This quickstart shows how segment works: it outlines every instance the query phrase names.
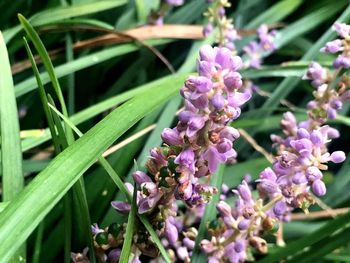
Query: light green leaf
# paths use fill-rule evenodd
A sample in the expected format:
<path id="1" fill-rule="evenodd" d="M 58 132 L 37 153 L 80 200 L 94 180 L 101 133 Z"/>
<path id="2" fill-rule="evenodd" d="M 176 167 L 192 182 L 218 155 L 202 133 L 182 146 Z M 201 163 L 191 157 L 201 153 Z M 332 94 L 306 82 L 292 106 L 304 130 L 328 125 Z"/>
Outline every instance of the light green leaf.
<path id="1" fill-rule="evenodd" d="M 22 189 L 24 185 L 24 181 L 22 167 L 22 154 L 20 140 L 19 120 L 18 119 L 16 99 L 14 93 L 14 88 L 10 64 L 6 47 L 2 33 L 0 31 L 0 111 L 1 153 L 2 193 L 3 201 L 12 201 Z M 11 262 L 20 262 L 25 261 L 25 244 L 13 258 Z"/>

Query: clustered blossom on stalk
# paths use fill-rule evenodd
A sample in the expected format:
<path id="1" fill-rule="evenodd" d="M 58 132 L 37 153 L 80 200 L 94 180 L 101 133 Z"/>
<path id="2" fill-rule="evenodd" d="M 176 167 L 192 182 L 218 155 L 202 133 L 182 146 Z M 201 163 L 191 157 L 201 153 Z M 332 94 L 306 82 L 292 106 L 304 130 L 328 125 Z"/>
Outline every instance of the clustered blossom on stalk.
<path id="1" fill-rule="evenodd" d="M 237 31 L 234 27 L 232 19 L 227 19 L 225 8 L 232 6 L 228 0 L 208 0 L 208 2 L 212 4 L 204 15 L 208 18 L 208 23 L 204 26 L 203 31 L 203 35 L 206 37 L 210 35 L 217 26 L 219 33 L 216 42 L 221 46 L 225 47 L 233 51 L 235 50 L 234 40 L 241 39 Z"/>
<path id="2" fill-rule="evenodd" d="M 140 171 L 134 173 L 134 178 L 141 190 L 139 205 L 139 213 L 144 213 L 150 211 L 159 203 L 165 205 L 171 204 L 174 197 L 179 200 L 183 200 L 188 206 L 193 207 L 207 202 L 216 190 L 208 185 L 202 183 L 200 179 L 208 176 L 216 172 L 218 164 L 234 160 L 236 153 L 232 147 L 233 143 L 239 136 L 238 130 L 226 125 L 240 116 L 240 107 L 251 98 L 251 90 L 241 90 L 242 84 L 241 76 L 237 71 L 242 65 L 241 59 L 237 56 L 233 56 L 229 49 L 213 47 L 206 45 L 201 48 L 198 63 L 198 70 L 199 76 L 191 76 L 186 80 L 185 85 L 181 90 L 181 94 L 185 99 L 185 107 L 179 114 L 179 122 L 174 129 L 166 128 L 161 135 L 166 147 L 151 149 L 151 157 L 146 164 L 148 175 Z"/>
<path id="3" fill-rule="evenodd" d="M 260 68 L 261 66 L 263 56 L 265 53 L 272 52 L 276 49 L 276 46 L 274 42 L 277 31 L 273 30 L 269 32 L 269 29 L 267 25 L 263 24 L 257 30 L 258 41 L 251 41 L 248 45 L 243 48 L 244 52 L 248 55 L 249 58 L 247 62 L 247 66 L 253 68 Z"/>
<path id="4" fill-rule="evenodd" d="M 155 11 L 153 10 L 150 15 L 148 19 L 149 24 L 156 25 L 163 25 L 164 23 L 164 18 L 165 16 L 169 11 L 172 7 L 178 7 L 184 4 L 185 2 L 185 0 L 164 0 L 160 5 L 159 9 Z"/>
<path id="5" fill-rule="evenodd" d="M 242 61 L 240 57 L 234 56 L 230 50 L 224 47 L 213 47 L 206 45 L 200 49 L 200 56 L 198 62 L 198 76 L 189 76 L 180 92 L 185 100 L 185 108 L 178 114 L 179 122 L 175 128 L 165 128 L 161 135 L 165 146 L 155 148 L 150 151 L 150 158 L 146 164 L 147 172 L 137 171 L 132 174 L 137 187 L 137 201 L 138 213 L 146 214 L 153 226 L 171 251 L 173 251 L 174 257 L 189 262 L 197 233 L 195 229 L 188 227 L 188 215 L 182 215 L 176 204 L 175 200 L 181 200 L 197 215 L 201 214 L 205 204 L 217 190 L 206 183 L 211 175 L 215 173 L 220 163 L 233 162 L 237 155 L 233 147 L 233 143 L 239 136 L 239 131 L 227 125 L 240 116 L 241 111 L 240 107 L 251 98 L 251 89 L 243 89 L 241 76 L 237 71 L 242 67 Z M 101 262 L 112 262 L 120 250 L 123 239 L 119 234 L 123 232 L 124 226 L 118 226 L 119 230 L 118 235 L 113 235 L 108 228 L 102 231 L 97 228 L 93 229 L 95 244 Z M 134 238 L 133 262 L 138 262 L 140 254 L 155 258 L 158 251 L 148 235 L 146 229 L 140 228 Z M 121 213 L 128 213 L 131 207 L 129 203 L 120 201 L 114 201 L 111 206 Z M 126 184 L 129 192 L 134 193 L 132 184 Z"/>
<path id="6" fill-rule="evenodd" d="M 326 46 L 321 49 L 321 52 L 324 52 L 336 54 L 341 52 L 335 60 L 333 64 L 336 69 L 341 68 L 349 68 L 350 66 L 350 25 L 348 25 L 344 23 L 336 22 L 333 27 L 334 29 L 337 33 L 340 38 L 334 40 L 327 43 Z"/>
<path id="7" fill-rule="evenodd" d="M 273 165 L 260 173 L 260 178 L 256 180 L 259 199 L 253 198 L 250 187 L 244 179 L 235 191 L 237 199 L 233 208 L 223 200 L 216 205 L 220 216 L 218 227 L 209 230 L 212 234 L 210 240 L 202 240 L 201 244 L 203 251 L 209 256 L 209 262 L 228 262 L 235 263 L 246 261 L 253 248 L 260 253 L 267 253 L 267 242 L 261 237 L 264 232 L 272 231 L 278 222 L 288 221 L 291 213 L 296 208 L 306 209 L 315 202 L 310 190 L 317 196 L 322 196 L 326 194 L 326 186 L 322 180 L 323 172 L 328 169 L 327 162 L 340 163 L 346 159 L 343 151 L 328 152 L 327 145 L 332 139 L 339 137 L 339 131 L 325 124 L 328 118 L 334 118 L 344 102 L 350 99 L 350 91 L 346 90 L 350 83 L 347 75 L 342 75 L 338 83 L 337 72 L 334 77 L 317 63 L 313 61 L 303 79 L 309 79 L 315 88 L 313 100 L 308 103 L 308 120 L 298 123 L 294 115 L 290 112 L 285 113 L 281 122 L 281 126 L 285 136 L 272 135 L 272 139 L 277 150 Z M 338 33 L 350 28 L 346 25 L 337 23 L 335 27 Z M 335 68 L 339 69 L 339 64 L 335 64 Z"/>
<path id="8" fill-rule="evenodd" d="M 238 71 L 243 65 L 241 58 L 233 55 L 230 48 L 205 45 L 200 50 L 200 55 L 197 64 L 198 76 L 190 76 L 181 90 L 181 94 L 185 100 L 185 107 L 179 114 L 176 128 L 165 128 L 161 136 L 165 145 L 151 150 L 149 159 L 146 164 L 147 172 L 137 171 L 133 173 L 137 193 L 136 201 L 139 214 L 145 214 L 161 239 L 173 262 L 179 261 L 190 262 L 197 235 L 197 227 L 201 220 L 207 202 L 218 190 L 207 184 L 209 177 L 214 174 L 220 163 L 234 162 L 237 155 L 232 144 L 239 136 L 238 131 L 227 125 L 240 116 L 241 111 L 240 107 L 251 98 L 252 93 L 256 88 L 250 83 L 244 85 Z M 350 99 L 350 79 L 341 70 L 348 67 L 344 64 L 334 62 L 335 70 L 333 74 L 316 62 L 312 62 L 303 78 L 309 80 L 314 88 L 314 99 L 307 104 L 308 112 L 308 119 L 298 123 L 292 112 L 286 112 L 281 121 L 281 127 L 285 136 L 272 135 L 271 138 L 277 151 L 272 166 L 262 171 L 255 182 L 251 182 L 250 176 L 246 176 L 240 185 L 232 191 L 226 185 L 222 185 L 220 199 L 216 206 L 219 217 L 208 224 L 209 239 L 201 240 L 200 245 L 203 252 L 207 254 L 209 263 L 231 262 L 237 263 L 252 259 L 254 252 L 266 254 L 268 247 L 263 233 L 273 233 L 280 222 L 289 220 L 291 212 L 297 207 L 306 211 L 314 201 L 313 195 L 322 196 L 326 194 L 326 187 L 323 181 L 323 171 L 328 169 L 328 162 L 339 163 L 345 161 L 345 154 L 341 151 L 329 152 L 326 145 L 339 136 L 339 132 L 326 124 L 327 120 L 335 118 L 343 103 Z M 114 223 L 103 229 L 94 224 L 92 230 L 96 254 L 100 262 L 118 262 L 124 240 L 126 225 Z M 151 263 L 163 262 L 158 250 L 145 228 L 139 222 L 136 226 L 129 262 L 138 263 L 145 257 L 152 258 Z M 275 33 L 269 33 L 267 27 L 263 25 L 258 30 L 260 48 L 266 52 L 274 50 L 273 40 Z M 340 56 L 346 57 L 346 43 L 350 26 L 336 22 L 335 28 L 344 43 L 337 51 L 344 51 Z M 131 206 L 128 202 L 114 201 L 111 206 L 121 213 L 129 213 Z M 82 253 L 72 253 L 72 258 L 75 263 L 88 263 L 87 250 Z M 321 50 L 329 52 L 335 50 L 332 40 Z M 233 207 L 228 204 L 228 196 L 233 193 L 237 197 Z M 258 198 L 253 197 L 252 188 L 255 183 L 259 194 Z M 125 183 L 130 194 L 134 193 L 134 185 Z M 186 204 L 185 209 L 179 205 Z"/>

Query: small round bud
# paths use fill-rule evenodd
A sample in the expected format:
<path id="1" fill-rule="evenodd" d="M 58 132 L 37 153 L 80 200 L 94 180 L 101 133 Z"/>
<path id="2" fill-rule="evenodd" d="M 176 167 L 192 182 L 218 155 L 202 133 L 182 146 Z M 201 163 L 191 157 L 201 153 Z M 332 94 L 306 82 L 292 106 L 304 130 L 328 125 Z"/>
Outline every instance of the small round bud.
<path id="1" fill-rule="evenodd" d="M 98 233 L 95 238 L 96 242 L 100 245 L 104 245 L 108 244 L 108 234 L 104 232 L 100 232 L 102 233 Z"/>
<path id="2" fill-rule="evenodd" d="M 112 223 L 108 228 L 108 233 L 110 233 L 113 237 L 117 237 L 120 231 L 120 225 L 119 225 L 116 223 Z"/>

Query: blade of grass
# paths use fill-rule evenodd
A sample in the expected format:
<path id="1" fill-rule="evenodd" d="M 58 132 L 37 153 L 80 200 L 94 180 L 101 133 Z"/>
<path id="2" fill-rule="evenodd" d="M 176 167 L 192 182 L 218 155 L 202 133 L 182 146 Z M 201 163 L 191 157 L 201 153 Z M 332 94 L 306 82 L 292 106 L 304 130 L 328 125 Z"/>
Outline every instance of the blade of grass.
<path id="1" fill-rule="evenodd" d="M 53 140 L 54 148 L 59 150 L 60 146 L 58 142 L 59 142 L 58 135 L 56 131 L 52 115 L 48 107 L 47 108 L 48 101 L 44 87 L 40 77 L 39 71 L 36 65 L 33 54 L 32 53 L 27 41 L 25 37 L 23 38 L 25 49 L 26 47 L 27 54 L 31 63 L 33 72 L 36 80 L 37 81 L 38 89 L 43 108 L 48 124 L 50 133 Z"/>
<path id="2" fill-rule="evenodd" d="M 38 13 L 29 19 L 34 26 L 39 26 L 70 18 L 85 15 L 91 14 L 99 12 L 120 6 L 126 3 L 126 0 L 106 0 L 102 1 L 94 2 L 86 4 L 79 4 L 66 7 L 61 6 L 56 8 L 52 8 Z M 19 25 L 5 31 L 4 32 L 4 37 L 7 43 L 17 34 L 21 31 L 21 27 Z"/>
<path id="3" fill-rule="evenodd" d="M 155 88 L 130 100 L 111 113 L 91 129 L 82 137 L 66 149 L 51 162 L 48 167 L 35 177 L 32 181 L 13 201 L 2 213 L 0 220 L 0 254 L 2 255 L 0 261 L 5 263 L 25 240 L 43 218 L 87 169 L 95 162 L 96 158 L 102 154 L 106 149 L 110 145 L 128 129 L 145 115 L 161 105 L 168 99 L 178 92 L 179 87 L 172 87 L 170 84 L 165 90 L 163 86 Z M 21 218 L 20 222 L 17 218 Z"/>
<path id="4" fill-rule="evenodd" d="M 42 243 L 44 232 L 44 222 L 41 222 L 37 229 L 37 230 L 34 247 L 34 251 L 33 255 L 32 260 L 33 263 L 39 263 L 40 261 L 40 257 L 42 245 Z"/>
<path id="5" fill-rule="evenodd" d="M 98 159 L 100 163 L 107 172 L 111 177 L 118 187 L 121 192 L 123 192 L 129 202 L 131 202 L 131 196 L 120 177 L 114 170 L 113 168 L 106 159 L 101 156 Z M 144 215 L 137 214 L 137 215 L 146 228 L 147 230 L 158 247 L 165 261 L 169 263 L 171 262 L 169 258 L 168 254 L 165 249 L 158 237 L 157 233 L 154 230 L 148 220 Z M 79 136 L 83 135 L 79 129 L 67 118 L 61 113 L 52 105 L 49 104 L 49 107 L 57 113 Z"/>
<path id="6" fill-rule="evenodd" d="M 56 154 L 59 154 L 62 150 L 68 146 L 68 144 L 61 123 L 56 115 L 51 114 L 49 107 L 47 105 L 50 100 L 52 104 L 53 102 L 52 98 L 48 95 L 46 95 L 46 92 L 40 78 L 39 72 L 32 53 L 30 48 L 25 38 L 24 37 L 24 42 L 33 71 L 38 84 L 39 91 L 40 97 L 46 118 L 48 122 L 50 131 L 53 138 L 54 147 Z M 63 203 L 64 205 L 64 214 L 63 218 L 64 222 L 64 262 L 70 262 L 71 243 L 72 233 L 72 220 L 71 199 L 72 197 L 70 193 L 67 193 L 64 197 Z"/>
<path id="7" fill-rule="evenodd" d="M 181 86 L 184 79 L 188 74 L 178 74 L 175 76 L 168 76 L 152 82 L 146 84 L 134 89 L 125 92 L 121 94 L 117 95 L 99 103 L 93 105 L 81 111 L 70 117 L 71 121 L 76 125 L 80 124 L 89 119 L 132 98 L 140 94 L 157 86 L 166 86 L 170 84 L 175 85 Z M 41 137 L 29 138 L 22 141 L 22 150 L 26 151 L 39 145 L 49 140 L 50 138 L 50 134 L 46 128 Z"/>
<path id="8" fill-rule="evenodd" d="M 60 77 L 66 76 L 72 73 L 100 63 L 115 57 L 123 55 L 140 49 L 140 47 L 132 43 L 120 45 L 114 47 L 109 48 L 99 51 L 93 53 L 74 60 L 75 61 L 65 63 L 56 67 L 56 74 L 57 78 L 62 78 Z M 16 97 L 19 97 L 35 89 L 36 89 L 36 81 L 34 77 L 31 77 L 19 83 L 15 86 Z M 174 40 L 153 40 L 151 41 L 144 41 L 148 44 L 153 45 L 158 45 L 168 43 Z M 50 82 L 50 78 L 47 72 L 39 74 L 44 85 Z"/>
<path id="9" fill-rule="evenodd" d="M 19 123 L 16 100 L 14 94 L 14 88 L 10 64 L 6 47 L 2 33 L 0 31 L 0 113 L 1 151 L 2 194 L 3 201 L 12 201 L 24 187 L 24 180 L 22 166 L 22 154 L 20 140 L 20 134 Z M 24 262 L 26 254 L 25 249 L 25 243 L 11 260 L 11 262 Z"/>
<path id="10" fill-rule="evenodd" d="M 160 251 L 162 255 L 164 260 L 166 263 L 170 263 L 172 262 L 169 257 L 157 234 L 147 219 L 145 215 L 141 214 L 143 215 L 138 214 L 140 220 L 143 224 L 151 236 L 152 237 L 152 241 L 156 244 Z"/>
<path id="11" fill-rule="evenodd" d="M 246 28 L 250 28 L 253 29 L 258 27 L 262 24 L 267 23 L 266 21 L 268 21 L 268 23 L 274 23 L 279 21 L 291 13 L 298 8 L 303 1 L 301 0 L 283 0 L 285 1 L 280 1 L 274 5 L 272 6 L 263 13 L 257 17 L 255 18 L 246 25 Z"/>
<path id="12" fill-rule="evenodd" d="M 136 206 L 137 208 L 136 202 L 137 190 L 136 185 L 134 185 L 134 189 L 132 203 L 131 209 L 129 213 L 126 230 L 123 244 L 119 261 L 121 263 L 128 263 L 131 251 L 132 241 L 134 233 L 135 226 L 136 210 Z"/>
<path id="13" fill-rule="evenodd" d="M 130 203 L 131 201 L 131 196 L 124 184 L 122 180 L 119 176 L 114 170 L 113 168 L 104 157 L 100 156 L 98 159 L 100 163 L 107 172 L 118 187 L 120 191 L 124 193 L 124 194 L 127 198 Z M 74 132 L 80 137 L 82 138 L 83 134 L 71 121 L 71 120 L 58 111 L 56 107 L 49 103 L 48 105 L 65 123 L 69 125 Z"/>
<path id="14" fill-rule="evenodd" d="M 73 187 L 72 191 L 73 199 L 73 210 L 71 210 L 67 207 L 68 213 L 74 210 L 75 213 L 73 218 L 77 221 L 77 238 L 82 242 L 88 241 L 90 259 L 93 263 L 95 260 L 93 246 L 93 241 L 91 235 L 90 236 L 91 223 L 84 185 L 83 177 L 81 177 Z M 64 115 L 68 116 L 67 108 L 64 99 L 61 88 L 55 73 L 54 68 L 47 51 L 44 45 L 36 32 L 30 23 L 23 16 L 19 14 L 18 17 L 25 31 L 32 41 L 39 55 L 42 60 L 51 82 L 53 86 Z M 59 142 L 61 149 L 55 152 L 59 152 L 74 142 L 74 136 L 69 126 L 65 126 L 65 132 L 57 115 L 53 115 L 53 120 L 57 129 Z M 53 100 L 48 95 L 48 101 Z M 68 205 L 70 202 L 64 202 Z M 44 107 L 48 107 L 46 104 Z"/>
<path id="15" fill-rule="evenodd" d="M 3 38 L 0 31 L 0 61 L 1 59 L 0 68 L 0 114 L 1 136 L 1 157 L 2 165 L 3 201 L 7 201 L 11 200 L 23 189 L 24 183 L 22 169 L 22 157 L 20 141 L 20 134 L 16 100 L 14 94 L 14 89 L 7 49 Z"/>
<path id="16" fill-rule="evenodd" d="M 287 256 L 291 256 L 309 246 L 323 239 L 328 238 L 331 234 L 344 227 L 349 222 L 350 218 L 350 212 L 344 215 L 334 219 L 322 227 L 311 234 L 303 237 L 295 241 L 290 243 L 286 246 L 277 250 L 276 252 L 272 253 L 261 260 L 257 261 L 259 263 L 278 262 L 280 260 L 287 257 Z"/>
<path id="17" fill-rule="evenodd" d="M 218 203 L 220 194 L 223 177 L 225 167 L 224 165 L 220 165 L 218 170 L 215 175 L 212 176 L 212 180 L 211 185 L 217 188 L 218 189 L 218 193 L 212 197 L 212 199 L 206 206 L 204 214 L 199 226 L 198 233 L 196 239 L 195 247 L 192 254 L 191 261 L 194 262 L 205 262 L 206 258 L 205 254 L 201 252 L 200 246 L 200 242 L 204 239 L 208 237 L 207 228 L 207 224 L 216 218 L 216 204 Z"/>
<path id="18" fill-rule="evenodd" d="M 318 242 L 310 247 L 311 248 L 296 257 L 292 258 L 290 262 L 301 263 L 318 262 L 316 261 L 321 259 L 326 255 L 330 253 L 336 249 L 340 247 L 346 246 L 350 241 L 350 229 L 349 227 L 338 233 L 333 236 L 328 237 L 323 240 L 323 242 Z"/>

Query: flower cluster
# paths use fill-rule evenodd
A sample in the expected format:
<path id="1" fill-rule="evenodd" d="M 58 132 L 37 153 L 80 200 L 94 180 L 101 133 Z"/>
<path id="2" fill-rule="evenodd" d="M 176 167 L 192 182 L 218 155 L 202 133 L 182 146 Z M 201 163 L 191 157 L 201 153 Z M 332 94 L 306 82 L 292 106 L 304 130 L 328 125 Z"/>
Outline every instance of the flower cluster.
<path id="1" fill-rule="evenodd" d="M 196 230 L 191 226 L 195 220 L 188 220 L 188 214 L 192 213 L 194 218 L 199 220 L 205 204 L 217 190 L 217 189 L 206 184 L 206 178 L 215 173 L 220 163 L 233 162 L 237 154 L 233 148 L 233 143 L 239 136 L 239 131 L 227 125 L 240 116 L 241 111 L 240 107 L 251 98 L 251 89 L 243 89 L 241 76 L 237 71 L 242 67 L 242 61 L 239 56 L 234 56 L 230 50 L 224 47 L 213 47 L 206 45 L 200 49 L 200 55 L 198 61 L 198 76 L 189 76 L 180 92 L 185 100 L 184 109 L 178 114 L 179 122 L 175 128 L 165 128 L 161 135 L 165 146 L 155 148 L 150 151 L 150 157 L 146 164 L 147 172 L 139 171 L 134 172 L 133 176 L 137 189 L 137 196 L 136 200 L 139 214 L 147 214 L 154 228 L 163 239 L 163 243 L 173 253 L 174 257 L 188 262 L 194 246 L 195 238 L 197 234 Z M 94 227 L 94 239 L 101 262 L 112 262 L 110 254 L 116 258 L 121 247 L 123 227 L 119 225 L 119 231 L 111 235 L 109 228 L 103 231 Z M 138 227 L 134 237 L 134 259 L 136 260 L 140 254 L 155 258 L 157 250 L 143 227 Z M 122 213 L 128 213 L 131 207 L 128 202 L 114 201 L 112 207 Z M 175 199 L 185 202 L 189 212 L 182 216 L 176 204 Z M 127 190 L 132 194 L 134 190 L 132 184 L 126 183 Z M 100 236 L 105 237 L 102 243 Z"/>
<path id="2" fill-rule="evenodd" d="M 350 25 L 349 25 L 342 23 L 336 22 L 333 27 L 334 29 L 337 33 L 340 38 L 336 39 L 325 44 L 327 45 L 321 49 L 321 52 L 333 53 L 334 54 L 339 53 L 341 52 L 335 60 L 333 64 L 333 65 L 336 69 L 341 68 L 349 68 L 350 66 Z"/>
<path id="3" fill-rule="evenodd" d="M 257 201 L 253 199 L 251 191 L 246 180 L 243 180 L 234 192 L 237 196 L 237 199 L 233 208 L 225 201 L 220 201 L 216 206 L 220 216 L 218 220 L 213 224 L 210 224 L 209 232 L 211 235 L 211 240 L 203 239 L 200 244 L 202 249 L 208 256 L 208 262 L 218 263 L 221 262 L 229 262 L 233 263 L 244 262 L 247 258 L 247 248 L 250 246 L 254 248 L 261 253 L 266 253 L 267 249 L 267 244 L 265 240 L 259 237 L 263 225 L 263 230 L 272 230 L 274 221 L 267 213 L 272 209 L 268 206 L 263 206 L 261 200 Z"/>
<path id="4" fill-rule="evenodd" d="M 274 43 L 275 37 L 278 31 L 274 30 L 273 30 L 269 32 L 269 30 L 268 26 L 263 24 L 257 30 L 258 41 L 251 41 L 247 46 L 243 48 L 244 52 L 248 55 L 249 59 L 247 61 L 247 66 L 253 68 L 260 68 L 261 66 L 263 56 L 265 53 L 272 52 L 276 49 L 276 45 Z"/>
<path id="5" fill-rule="evenodd" d="M 176 127 L 172 129 L 168 128 L 164 130 L 161 136 L 167 147 L 151 149 L 151 157 L 147 163 L 148 175 L 143 174 L 143 180 L 137 181 L 141 188 L 143 195 L 139 204 L 148 203 L 148 209 L 140 211 L 141 205 L 139 207 L 139 212 L 145 212 L 152 209 L 158 202 L 167 203 L 174 195 L 177 200 L 183 200 L 189 206 L 193 207 L 205 203 L 216 190 L 208 185 L 201 183 L 200 179 L 214 173 L 217 169 L 218 164 L 234 160 L 236 153 L 232 147 L 233 143 L 239 136 L 238 130 L 226 125 L 240 116 L 240 107 L 251 98 L 251 90 L 241 90 L 242 84 L 241 76 L 237 71 L 243 63 L 240 58 L 232 55 L 230 50 L 226 48 L 216 48 L 206 45 L 201 48 L 198 63 L 198 70 L 199 76 L 190 76 L 181 91 L 181 95 L 185 98 L 185 107 L 179 114 L 179 121 Z"/>
<path id="6" fill-rule="evenodd" d="M 208 9 L 204 15 L 208 18 L 208 23 L 204 26 L 203 31 L 203 35 L 206 37 L 210 35 L 213 31 L 216 26 L 219 30 L 219 34 L 216 41 L 219 45 L 227 48 L 233 51 L 235 50 L 234 40 L 241 39 L 237 31 L 234 27 L 232 19 L 227 19 L 225 9 L 231 6 L 230 2 L 226 0 L 215 0 L 217 1 L 208 0 L 209 3 L 213 3 Z"/>
<path id="7" fill-rule="evenodd" d="M 332 77 L 329 72 L 314 61 L 303 78 L 309 79 L 316 90 L 313 94 L 315 98 L 308 105 L 308 120 L 298 123 L 294 115 L 290 112 L 285 113 L 281 122 L 281 127 L 285 136 L 272 135 L 272 139 L 277 150 L 273 165 L 261 172 L 259 177 L 256 181 L 259 198 L 253 199 L 249 184 L 244 180 L 235 191 L 237 199 L 233 208 L 227 202 L 221 201 L 216 205 L 219 213 L 219 222 L 214 229 L 209 229 L 211 240 L 205 240 L 201 242 L 202 249 L 208 256 L 210 262 L 242 262 L 246 260 L 252 248 L 261 253 L 267 253 L 267 242 L 260 236 L 264 233 L 273 231 L 277 223 L 289 220 L 291 212 L 296 208 L 307 210 L 310 205 L 314 203 L 314 198 L 310 191 L 317 196 L 322 196 L 326 194 L 326 187 L 323 181 L 323 171 L 328 169 L 328 162 L 341 163 L 346 159 L 343 151 L 328 152 L 327 145 L 332 139 L 339 137 L 339 131 L 325 124 L 328 118 L 333 118 L 341 107 L 341 103 L 349 99 L 349 93 L 346 89 L 348 82 L 347 77 L 343 76 L 339 79 L 336 74 Z"/>
<path id="8" fill-rule="evenodd" d="M 228 47 L 213 47 L 206 45 L 201 48 L 197 63 L 198 75 L 189 76 L 180 92 L 185 101 L 184 108 L 179 112 L 177 127 L 164 129 L 161 135 L 164 144 L 151 150 L 146 166 L 146 171 L 137 171 L 133 173 L 138 213 L 147 215 L 148 220 L 159 236 L 172 261 L 190 262 L 193 253 L 198 232 L 196 228 L 200 223 L 207 201 L 219 190 L 207 184 L 209 177 L 215 173 L 219 164 L 234 162 L 237 154 L 233 148 L 233 143 L 239 136 L 239 131 L 228 125 L 241 115 L 241 106 L 249 100 L 256 88 L 250 83 L 244 84 L 238 71 L 243 65 L 241 58 L 234 55 Z M 335 118 L 343 103 L 350 99 L 350 79 L 343 72 L 344 65 L 335 65 L 335 72 L 329 71 L 316 62 L 312 62 L 303 78 L 309 80 L 315 89 L 313 93 L 314 99 L 307 104 L 309 118 L 299 123 L 291 112 L 286 112 L 281 121 L 281 128 L 284 135 L 272 135 L 271 139 L 276 150 L 272 166 L 263 170 L 256 181 L 252 182 L 250 176 L 246 176 L 242 182 L 232 191 L 226 185 L 222 185 L 220 199 L 216 206 L 219 216 L 208 224 L 209 239 L 200 240 L 200 247 L 207 256 L 210 263 L 228 262 L 237 263 L 252 259 L 253 253 L 267 253 L 268 247 L 263 234 L 274 234 L 281 222 L 288 221 L 293 210 L 297 208 L 307 211 L 308 207 L 315 202 L 315 196 L 324 196 L 327 192 L 322 173 L 327 170 L 329 162 L 340 163 L 346 159 L 343 151 L 330 152 L 327 147 L 331 140 L 339 137 L 339 132 L 326 124 L 327 120 Z M 104 229 L 100 229 L 96 224 L 92 228 L 96 253 L 100 262 L 118 262 L 123 242 L 126 225 L 112 224 Z M 144 226 L 136 219 L 130 262 L 137 263 L 146 258 L 152 258 L 151 263 L 163 262 L 155 245 Z M 273 40 L 276 32 L 269 32 L 267 26 L 263 25 L 258 30 L 259 41 L 252 45 L 259 46 L 249 62 L 251 67 L 260 67 L 262 53 L 274 50 Z M 115 201 L 110 204 L 118 212 L 128 214 L 131 208 L 130 202 Z M 337 23 L 335 27 L 338 33 L 345 41 L 349 26 Z M 72 254 L 73 262 L 88 262 L 85 250 L 82 254 Z M 125 183 L 130 194 L 134 193 L 134 185 Z M 234 206 L 229 205 L 232 192 L 235 198 Z M 335 50 L 329 42 L 323 50 Z M 254 197 L 252 190 L 255 186 L 259 196 Z M 218 1 L 214 3 L 226 4 L 226 1 Z"/>
<path id="9" fill-rule="evenodd" d="M 324 123 L 326 119 L 335 119 L 338 111 L 342 108 L 343 102 L 349 100 L 350 96 L 350 91 L 346 90 L 346 88 L 349 84 L 349 79 L 346 75 L 341 76 L 341 80 L 335 88 L 329 88 L 334 77 L 324 68 L 316 62 L 312 62 L 308 70 L 302 79 L 309 79 L 316 90 L 314 92 L 314 100 L 310 101 L 307 106 L 309 110 L 309 115 L 312 120 L 320 123 Z"/>

